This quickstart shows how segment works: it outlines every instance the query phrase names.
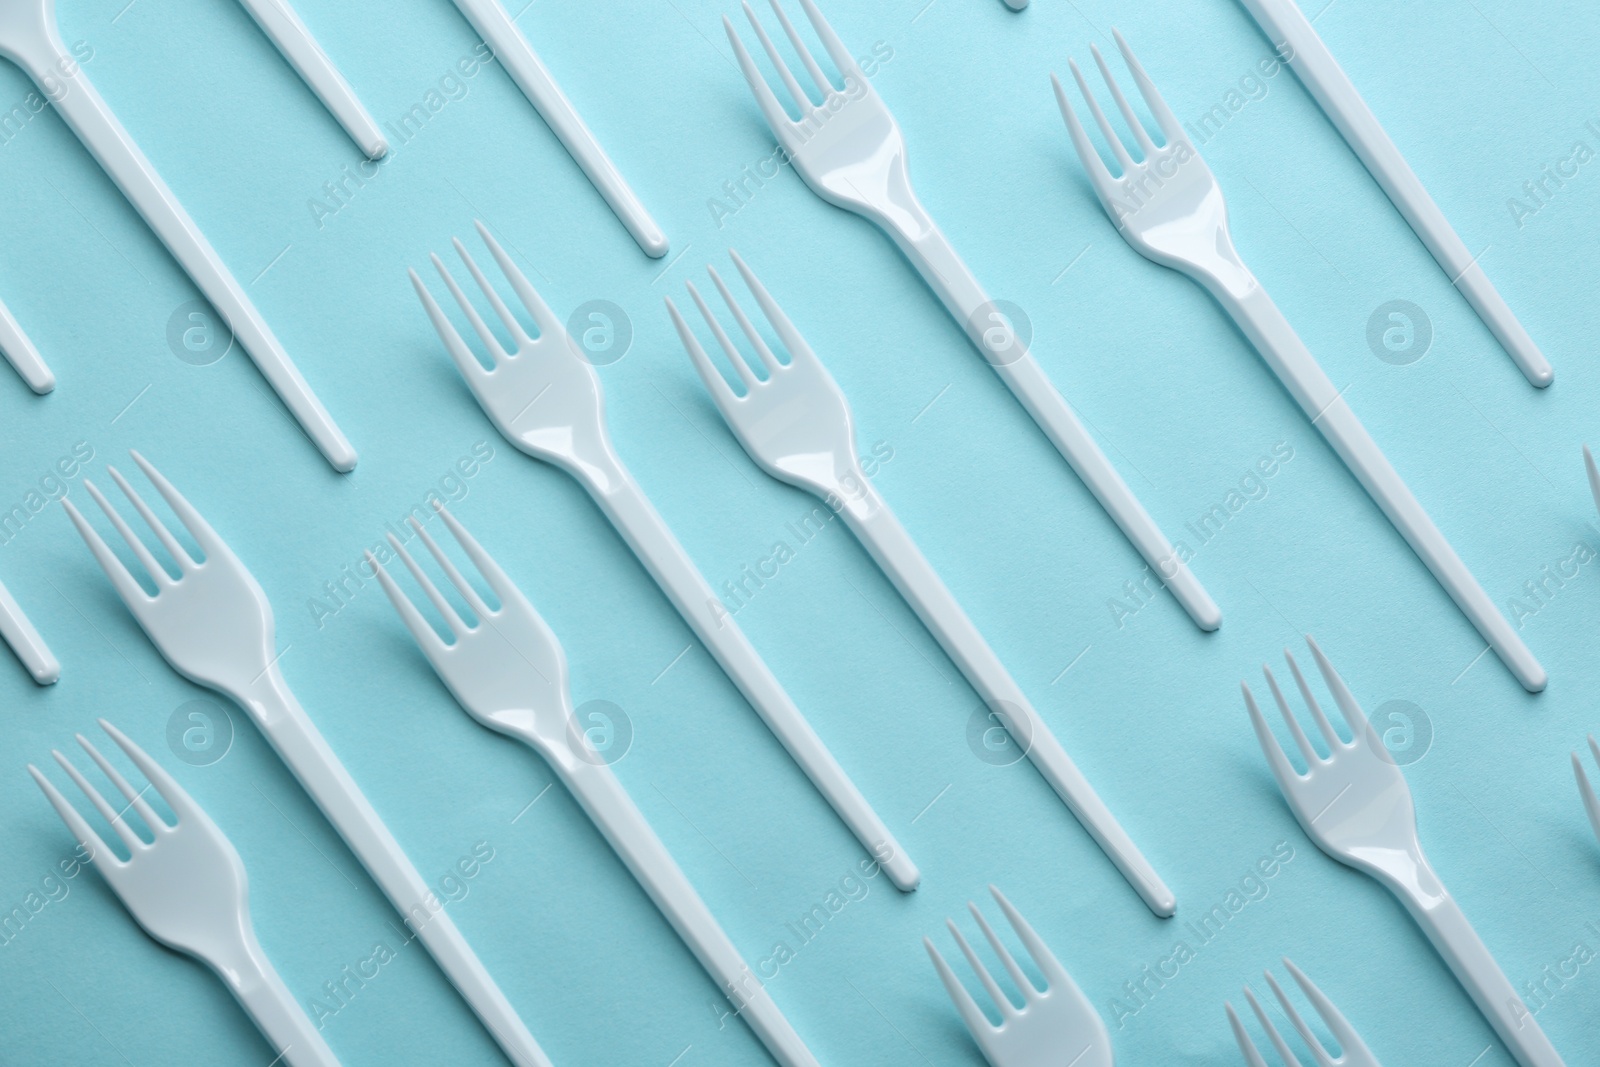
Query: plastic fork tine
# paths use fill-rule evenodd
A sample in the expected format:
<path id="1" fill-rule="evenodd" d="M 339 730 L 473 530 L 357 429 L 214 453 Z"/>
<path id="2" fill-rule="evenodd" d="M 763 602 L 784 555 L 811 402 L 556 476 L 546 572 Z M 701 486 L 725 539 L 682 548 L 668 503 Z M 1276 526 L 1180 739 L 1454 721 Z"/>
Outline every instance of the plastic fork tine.
<path id="1" fill-rule="evenodd" d="M 1139 144 L 1146 159 L 1157 150 L 1143 123 L 1134 111 L 1097 46 L 1091 45 L 1091 52 L 1097 66 L 1123 118 Z"/>
<path id="2" fill-rule="evenodd" d="M 487 606 L 475 590 L 416 519 L 412 518 L 410 522 L 413 529 L 420 537 L 431 555 L 480 620 L 489 613 Z"/>
<path id="3" fill-rule="evenodd" d="M 954 938 L 960 950 L 1004 1020 L 1012 1017 L 1017 1014 L 1017 1009 L 1010 999 L 1001 989 L 958 928 L 953 920 L 947 920 L 947 928 Z"/>
<path id="4" fill-rule="evenodd" d="M 202 516 L 163 475 L 136 450 L 130 450 L 130 456 L 163 498 L 194 539 L 208 560 L 215 554 L 230 554 L 230 550 Z"/>
<path id="5" fill-rule="evenodd" d="M 1015 932 L 1045 977 L 1048 987 L 1053 987 L 1070 981 L 1068 974 L 1053 953 L 1015 907 L 995 886 L 990 885 L 990 891 Z"/>
<path id="6" fill-rule="evenodd" d="M 947 993 L 968 1029 L 975 1037 L 992 1032 L 995 1028 L 951 969 L 930 939 L 924 937 L 923 943 Z"/>
<path id="7" fill-rule="evenodd" d="M 1600 802 L 1585 770 L 1578 753 L 1572 752 L 1572 765 L 1585 809 L 1592 827 L 1598 839 L 1600 839 Z M 1588 736 L 1589 749 L 1597 764 L 1600 765 L 1600 745 L 1592 734 Z"/>
<path id="8" fill-rule="evenodd" d="M 437 254 L 430 254 L 430 259 L 450 292 L 462 310 L 480 341 L 488 352 L 494 365 L 498 366 L 510 357 Z"/>
<path id="9" fill-rule="evenodd" d="M 1282 962 L 1304 994 L 1312 1004 L 1339 1044 L 1343 1053 L 1348 1053 L 1351 1048 L 1363 1044 L 1351 1025 L 1327 996 L 1286 956 Z M 1302 1035 L 1314 1049 L 1321 1048 L 1320 1043 L 1313 1042 L 1303 1029 Z"/>
<path id="10" fill-rule="evenodd" d="M 1112 213 L 1113 218 L 1120 218 L 1112 210 L 1110 194 L 1114 179 L 1100 154 L 1088 137 L 1060 80 L 1052 73 L 1051 80 L 1058 105 L 1075 149 L 1097 195 L 1108 212 Z"/>
<path id="11" fill-rule="evenodd" d="M 1119 31 L 1113 28 L 1113 36 L 1147 106 L 1157 121 L 1168 145 L 1185 140 L 1181 125 L 1162 97 Z"/>
<path id="12" fill-rule="evenodd" d="M 143 542 L 101 492 L 91 481 L 85 479 L 83 484 L 85 489 L 124 540 L 158 589 L 171 584 L 172 579 L 165 569 L 155 558 Z"/>
<path id="13" fill-rule="evenodd" d="M 686 284 L 689 294 L 703 316 L 717 340 L 724 350 L 748 392 L 760 384 L 741 354 L 726 333 L 692 282 Z"/>
<path id="14" fill-rule="evenodd" d="M 1591 490 L 1591 495 L 1599 511 L 1600 509 L 1600 468 L 1597 468 L 1596 462 L 1588 446 L 1584 444 L 1583 451 L 1588 483 Z"/>
<path id="15" fill-rule="evenodd" d="M 31 762 L 26 769 L 79 843 L 90 850 L 90 858 L 107 873 L 123 866 L 123 862 L 110 850 L 80 814 Z"/>
<path id="16" fill-rule="evenodd" d="M 768 371 L 769 375 L 781 369 L 781 365 L 773 353 L 714 268 L 708 267 L 708 272 L 714 284 L 742 330 L 758 353 Z"/>
<path id="17" fill-rule="evenodd" d="M 1269 669 L 1264 666 L 1263 671 L 1275 701 L 1287 726 L 1298 746 L 1309 768 L 1321 760 L 1321 756 L 1317 753 L 1285 698 L 1274 676 Z"/>
<path id="18" fill-rule="evenodd" d="M 1069 68 L 1080 92 L 1092 116 L 1096 122 L 1121 169 L 1124 177 L 1128 176 L 1135 168 L 1135 164 L 1118 134 L 1112 126 L 1100 106 L 1075 60 L 1069 60 Z"/>
<path id="19" fill-rule="evenodd" d="M 1312 1032 L 1270 971 L 1266 971 L 1263 976 L 1283 1011 L 1308 1048 L 1319 1067 L 1332 1067 L 1331 1061 L 1320 1041 Z"/>
<path id="20" fill-rule="evenodd" d="M 492 557 L 442 504 L 435 503 L 435 511 L 450 530 L 464 552 L 476 567 L 498 599 L 503 610 L 507 604 L 519 601 L 526 605 L 526 598 Z M 527 606 L 532 613 L 531 605 Z"/>
<path id="21" fill-rule="evenodd" d="M 731 419 L 730 406 L 741 399 L 734 393 L 721 372 L 717 370 L 671 299 L 667 297 L 666 306 L 683 345 L 697 371 L 720 410 Z"/>
<path id="22" fill-rule="evenodd" d="M 1250 719 L 1259 744 L 1275 777 L 1284 789 L 1288 789 L 1289 783 L 1300 777 L 1291 764 L 1261 713 L 1249 686 L 1242 683 L 1241 687 Z"/>
<path id="23" fill-rule="evenodd" d="M 63 499 L 62 504 L 71 521 L 120 596 L 129 605 L 150 599 L 122 562 L 110 549 L 69 500 Z"/>
<path id="24" fill-rule="evenodd" d="M 499 243 L 481 221 L 475 221 L 476 230 L 509 283 L 540 330 L 541 336 L 561 333 L 565 328 L 521 270 L 514 263 Z"/>
<path id="25" fill-rule="evenodd" d="M 1313 639 L 1308 634 L 1306 640 L 1321 673 L 1327 685 L 1351 730 L 1354 743 L 1365 744 L 1370 730 L 1369 723 L 1347 686 Z M 1379 745 L 1380 753 L 1387 758 L 1388 752 L 1386 747 Z"/>
<path id="26" fill-rule="evenodd" d="M 1285 1040 L 1267 1015 L 1263 1007 L 1250 989 L 1247 986 L 1244 990 L 1244 996 L 1262 1026 L 1265 1030 L 1269 1039 L 1284 1061 L 1285 1067 L 1302 1067 L 1299 1060 L 1288 1046 Z"/>
<path id="27" fill-rule="evenodd" d="M 771 6 L 792 46 L 813 79 L 824 101 L 831 94 L 836 92 L 830 81 L 817 63 L 809 48 L 805 45 L 783 8 L 780 0 L 770 0 Z"/>
<path id="28" fill-rule="evenodd" d="M 464 622 L 453 608 L 396 537 L 391 533 L 387 538 L 391 547 L 401 559 L 436 610 L 443 618 L 452 635 L 458 637 L 468 629 Z"/>
<path id="29" fill-rule="evenodd" d="M 102 728 L 124 752 L 173 811 L 179 821 L 201 814 L 200 809 L 173 777 L 141 748 L 104 718 L 97 720 Z M 141 817 L 149 821 L 150 817 L 140 808 Z M 156 823 L 150 822 L 152 829 L 156 828 Z"/>
<path id="30" fill-rule="evenodd" d="M 1230 1003 L 1225 1003 L 1225 1010 L 1232 1032 L 1239 1047 L 1246 1060 L 1247 1067 L 1268 1067 Z"/>
<path id="31" fill-rule="evenodd" d="M 724 15 L 723 23 L 726 34 L 734 51 L 739 66 L 765 118 L 776 136 L 788 146 L 793 146 L 796 124 L 779 101 L 756 66 L 729 18 Z"/>
<path id="32" fill-rule="evenodd" d="M 459 239 L 452 237 L 452 245 L 489 302 L 493 310 L 511 335 L 513 341 L 518 348 L 530 342 L 531 338 L 523 328 Z"/>
<path id="33" fill-rule="evenodd" d="M 1330 754 L 1344 744 L 1312 693 L 1292 654 L 1285 648 L 1285 657 L 1298 688 L 1329 747 Z M 1355 740 L 1360 741 L 1359 732 Z"/>
<path id="34" fill-rule="evenodd" d="M 433 628 L 416 608 L 410 599 L 398 586 L 370 551 L 364 556 L 373 568 L 386 595 L 417 643 L 430 657 L 436 654 L 446 652 L 448 648 Z"/>
<path id="35" fill-rule="evenodd" d="M 52 756 L 105 820 L 110 824 L 127 847 L 135 851 L 142 848 L 145 844 L 120 814 L 116 812 L 100 793 L 59 750 L 52 750 Z"/>
<path id="36" fill-rule="evenodd" d="M 800 0 L 801 5 L 819 38 L 840 72 L 846 75 L 854 74 L 863 88 L 867 88 L 865 76 L 851 53 L 824 18 L 813 0 Z"/>
<path id="37" fill-rule="evenodd" d="M 765 31 L 747 0 L 742 5 L 744 11 L 769 59 L 791 96 L 802 119 L 807 116 L 814 106 L 808 96 L 793 75 L 786 63 Z M 804 54 L 804 49 L 799 47 L 800 51 Z"/>
<path id="38" fill-rule="evenodd" d="M 817 362 L 814 354 L 797 329 L 760 280 L 737 253 L 730 248 L 729 255 L 744 281 L 786 348 L 791 361 L 806 360 Z"/>
<path id="39" fill-rule="evenodd" d="M 415 270 L 408 270 L 415 291 L 438 335 L 461 373 L 470 382 L 478 382 L 487 377 L 488 373 L 444 313 Z"/>
<path id="40" fill-rule="evenodd" d="M 104 758 L 85 736 L 80 733 L 75 735 L 76 740 L 102 772 L 112 783 L 129 803 L 145 823 L 153 832 L 165 828 L 167 824 L 157 816 L 153 808 L 144 799 L 141 791 L 136 791 L 121 773 Z"/>
<path id="41" fill-rule="evenodd" d="M 195 563 L 188 552 L 182 547 L 170 531 L 120 472 L 115 468 L 108 465 L 107 473 L 133 506 L 147 526 L 159 540 L 181 572 L 190 569 Z"/>
<path id="42" fill-rule="evenodd" d="M 968 908 L 995 954 L 999 958 L 1025 1002 L 1037 996 L 1037 989 L 1022 971 L 1015 959 L 996 934 L 975 903 L 969 902 Z"/>

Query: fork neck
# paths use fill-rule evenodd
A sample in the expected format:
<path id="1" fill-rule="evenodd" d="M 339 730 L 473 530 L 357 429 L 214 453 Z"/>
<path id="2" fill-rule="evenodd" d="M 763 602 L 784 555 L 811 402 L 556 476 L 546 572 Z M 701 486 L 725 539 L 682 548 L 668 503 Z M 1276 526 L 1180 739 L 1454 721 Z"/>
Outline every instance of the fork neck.
<path id="1" fill-rule="evenodd" d="M 1405 901 L 1412 911 L 1432 911 L 1451 898 L 1414 838 L 1401 847 L 1370 847 L 1353 850 L 1351 854 L 1354 865 L 1361 867 Z"/>
<path id="2" fill-rule="evenodd" d="M 56 99 L 63 90 L 59 79 L 74 77 L 78 70 L 62 44 L 57 26 L 54 0 L 35 0 L 27 3 L 8 3 L 0 6 L 0 53 L 24 69 L 51 99 Z"/>
<path id="3" fill-rule="evenodd" d="M 289 720 L 304 720 L 305 714 L 275 661 L 252 680 L 241 686 L 229 690 L 229 694 L 264 731 Z"/>

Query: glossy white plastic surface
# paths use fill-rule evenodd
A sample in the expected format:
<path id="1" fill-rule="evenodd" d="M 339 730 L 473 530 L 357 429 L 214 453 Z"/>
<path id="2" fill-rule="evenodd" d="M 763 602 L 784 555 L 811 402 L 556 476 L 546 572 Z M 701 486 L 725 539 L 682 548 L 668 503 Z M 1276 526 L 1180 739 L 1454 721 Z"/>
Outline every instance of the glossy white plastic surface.
<path id="1" fill-rule="evenodd" d="M 1065 803 L 1157 915 L 1170 916 L 1177 906 L 1173 895 L 1102 802 L 867 477 L 858 460 L 851 411 L 840 389 L 776 302 L 735 252 L 731 254 L 739 271 L 788 353 L 788 363 L 780 363 L 714 269 L 710 277 L 762 363 L 758 377 L 691 282 L 689 292 L 743 383 L 744 395 L 732 391 L 670 299 L 666 303 L 683 345 L 725 419 L 751 458 L 773 477 L 817 495 L 846 522 L 989 707 Z"/>
<path id="2" fill-rule="evenodd" d="M 240 0 L 258 24 L 358 146 L 369 158 L 378 159 L 388 151 L 387 142 L 355 93 L 287 0 Z"/>
<path id="3" fill-rule="evenodd" d="M 949 996 L 991 1067 L 1113 1067 L 1114 1053 L 1104 1022 L 1042 939 L 993 884 L 989 890 L 1046 982 L 1042 990 L 1025 974 L 973 902 L 967 907 L 1024 1002 L 1019 1009 L 990 974 L 952 919 L 946 925 L 983 986 L 1001 1020 L 998 1025 L 991 1022 L 928 938 L 922 941 Z"/>
<path id="4" fill-rule="evenodd" d="M 1483 272 L 1478 256 L 1473 255 L 1443 214 L 1294 0 L 1242 0 L 1243 4 L 1275 45 L 1310 93 L 1439 264 L 1488 327 L 1531 384 L 1543 388 L 1553 381 L 1553 368 Z"/>
<path id="5" fill-rule="evenodd" d="M 36 683 L 43 685 L 54 684 L 60 677 L 60 664 L 46 645 L 37 630 L 4 584 L 0 582 L 0 636 L 11 648 Z"/>
<path id="6" fill-rule="evenodd" d="M 1146 102 L 1164 134 L 1166 143 L 1157 147 L 1115 81 L 1097 47 L 1092 53 L 1141 154 L 1137 163 L 1100 108 L 1075 62 L 1070 65 L 1078 87 L 1112 150 L 1123 176 L 1114 179 L 1082 127 L 1059 81 L 1052 78 L 1058 103 L 1075 147 L 1100 201 L 1125 240 L 1145 257 L 1186 274 L 1206 288 L 1226 310 L 1325 439 L 1524 688 L 1536 693 L 1547 685 L 1546 672 L 1452 548 L 1349 407 L 1344 398 L 1236 252 L 1228 227 L 1226 207 L 1219 185 L 1119 33 L 1116 41 Z"/>
<path id="7" fill-rule="evenodd" d="M 338 1060 L 276 972 L 258 942 L 249 911 L 247 875 L 237 851 L 207 815 L 164 769 L 103 718 L 100 724 L 172 809 L 177 821 L 169 825 L 81 733 L 76 739 L 128 803 L 113 808 L 59 750 L 51 754 L 118 835 L 130 858 L 123 860 L 111 851 L 82 816 L 33 764 L 28 771 L 129 913 L 154 941 L 205 962 L 220 977 L 272 1046 L 278 1061 L 294 1067 L 336 1067 Z M 129 808 L 140 816 L 150 836 L 148 843 L 125 817 Z"/>
<path id="8" fill-rule="evenodd" d="M 501 434 L 519 450 L 563 469 L 583 485 L 707 649 L 845 823 L 901 890 L 914 889 L 920 876 L 914 863 L 863 797 L 778 682 L 617 456 L 607 433 L 600 380 L 580 348 L 481 222 L 477 230 L 535 323 L 539 336 L 530 338 L 458 239 L 453 245 L 517 347 L 513 353 L 505 350 L 437 255 L 432 261 L 492 359 L 493 369 L 486 371 L 413 270 L 410 277 L 430 320 L 479 403 Z"/>
<path id="9" fill-rule="evenodd" d="M 292 693 L 276 662 L 273 612 L 262 588 L 220 537 L 163 476 L 136 452 L 132 456 L 195 540 L 205 558 L 197 563 L 114 467 L 107 472 L 155 534 L 180 573 L 174 579 L 94 485 L 85 479 L 84 487 L 122 537 L 157 591 L 152 597 L 144 589 L 68 499 L 61 503 L 133 616 L 170 665 L 189 680 L 230 697 L 245 710 L 391 902 L 512 1061 L 520 1067 L 550 1067 L 547 1058 L 453 922 L 428 882 L 420 875 Z"/>
<path id="10" fill-rule="evenodd" d="M 774 11 L 825 103 L 815 106 L 796 80 L 747 3 L 744 9 L 761 43 L 804 118 L 796 123 L 763 79 L 729 19 L 723 24 L 745 77 L 767 121 L 795 169 L 820 198 L 870 220 L 892 238 L 978 349 L 1198 626 L 1209 631 L 1219 627 L 1222 614 L 1026 348 L 1006 314 L 989 297 L 914 194 L 908 174 L 905 142 L 896 121 L 850 54 L 810 0 L 799 0 L 844 80 L 844 91 L 835 88 L 807 49 L 777 0 L 773 0 Z"/>
<path id="11" fill-rule="evenodd" d="M 1268 686 L 1308 768 L 1303 775 L 1295 770 L 1262 715 L 1247 684 L 1241 687 L 1254 731 L 1287 803 L 1308 837 L 1327 855 L 1377 880 L 1402 902 L 1521 1067 L 1562 1067 L 1563 1062 L 1512 985 L 1429 864 L 1418 839 L 1413 801 L 1406 779 L 1344 683 L 1313 640 L 1306 638 L 1317 665 L 1353 736 L 1349 743 L 1341 739 L 1311 692 L 1293 657 L 1285 652 L 1295 683 L 1318 727 L 1327 756 L 1317 753 L 1269 670 L 1264 668 Z"/>
<path id="12" fill-rule="evenodd" d="M 817 1063 L 606 763 L 589 744 L 571 703 L 565 654 L 553 632 L 509 577 L 441 504 L 436 510 L 500 604 L 492 611 L 414 517 L 411 526 L 476 618 L 469 624 L 451 605 L 392 533 L 388 543 L 424 591 L 451 635 L 450 644 L 441 638 L 371 553 L 366 556 L 396 611 L 456 700 L 481 724 L 526 743 L 547 761 L 729 1000 L 736 1013 L 748 1023 L 778 1063 L 788 1067 L 816 1067 Z"/>
<path id="13" fill-rule="evenodd" d="M 1335 1056 L 1305 1022 L 1270 971 L 1264 972 L 1264 977 L 1284 1013 L 1311 1052 L 1316 1067 L 1382 1067 L 1354 1029 L 1328 998 L 1286 956 L 1282 962 L 1320 1016 L 1342 1051 Z M 1300 1067 L 1299 1061 L 1250 988 L 1246 986 L 1243 991 L 1245 999 L 1283 1061 L 1284 1067 Z M 1268 1067 L 1230 1003 L 1225 1005 L 1225 1014 L 1248 1067 Z"/>
<path id="14" fill-rule="evenodd" d="M 30 340 L 5 305 L 0 302 L 0 352 L 35 393 L 44 394 L 54 390 L 55 378 Z"/>
<path id="15" fill-rule="evenodd" d="M 1591 783 L 1578 753 L 1572 752 L 1572 764 L 1580 794 L 1587 816 L 1598 840 L 1600 840 L 1600 799 Z M 1591 734 L 1587 738 L 1589 751 L 1598 768 L 1600 768 L 1600 742 Z"/>
<path id="16" fill-rule="evenodd" d="M 123 192 L 230 329 L 298 423 L 335 470 L 350 471 L 358 456 L 329 416 L 245 292 L 169 188 L 92 85 L 76 59 L 64 47 L 56 25 L 54 0 L 0 0 L 0 53 L 27 72 L 60 115 Z"/>
<path id="17" fill-rule="evenodd" d="M 658 258 L 668 251 L 667 238 L 577 113 L 500 0 L 455 0 L 456 5 L 494 52 L 496 57 L 646 254 Z"/>

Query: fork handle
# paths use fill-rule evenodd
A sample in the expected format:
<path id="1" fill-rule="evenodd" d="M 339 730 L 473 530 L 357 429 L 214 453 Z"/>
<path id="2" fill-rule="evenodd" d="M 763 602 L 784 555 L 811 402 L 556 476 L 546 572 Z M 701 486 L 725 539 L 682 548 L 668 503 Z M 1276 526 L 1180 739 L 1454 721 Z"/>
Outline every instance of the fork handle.
<path id="1" fill-rule="evenodd" d="M 1014 334 L 1004 341 L 1011 328 L 944 234 L 913 198 L 887 226 L 895 241 L 980 352 L 1199 628 L 1210 632 L 1221 626 L 1221 610 L 1193 574 L 1033 357 Z"/>
<path id="2" fill-rule="evenodd" d="M 52 100 L 60 115 L 114 181 L 231 330 L 255 365 L 334 469 L 347 472 L 356 465 L 356 453 L 321 404 L 245 292 L 184 208 L 93 86 L 77 61 L 66 51 L 53 24 L 45 27 L 40 39 L 15 57 Z"/>
<path id="3" fill-rule="evenodd" d="M 862 488 L 860 498 L 842 509 L 841 515 L 988 706 L 1070 810 L 1154 913 L 1165 918 L 1175 913 L 1175 897 L 1087 781 L 889 507 L 862 474 L 856 480 Z"/>
<path id="4" fill-rule="evenodd" d="M 45 394 L 54 389 L 55 379 L 36 348 L 4 304 L 0 304 L 0 352 L 36 394 Z"/>
<path id="5" fill-rule="evenodd" d="M 1231 289 L 1217 284 L 1209 287 L 1319 431 L 1523 687 L 1530 692 L 1542 691 L 1547 682 L 1546 672 L 1446 540 L 1260 283 L 1251 281 Z"/>
<path id="6" fill-rule="evenodd" d="M 785 1067 L 818 1067 L 818 1063 L 773 1000 L 758 976 L 750 969 L 716 919 L 608 766 L 583 759 L 569 751 L 544 752 L 582 807 L 687 946 L 777 1062 Z"/>
<path id="7" fill-rule="evenodd" d="M 257 941 L 253 928 L 246 915 L 240 944 L 232 958 L 212 963 L 241 1006 L 253 1020 L 281 1059 L 292 1067 L 338 1067 L 339 1061 L 282 980 Z"/>

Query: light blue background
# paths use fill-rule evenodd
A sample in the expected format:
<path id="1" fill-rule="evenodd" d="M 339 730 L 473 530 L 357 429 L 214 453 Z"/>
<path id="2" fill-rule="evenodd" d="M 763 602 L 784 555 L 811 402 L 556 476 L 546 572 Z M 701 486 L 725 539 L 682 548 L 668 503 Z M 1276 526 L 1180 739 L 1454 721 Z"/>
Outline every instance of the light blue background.
<path id="1" fill-rule="evenodd" d="M 850 395 L 862 444 L 893 447 L 876 483 L 1096 786 L 1180 896 L 1178 920 L 1155 920 L 1030 767 L 985 764 L 965 740 L 976 698 L 844 529 L 830 525 L 738 614 L 740 625 L 926 873 L 914 896 L 875 878 L 769 986 L 823 1064 L 979 1064 L 918 943 L 995 881 L 1032 920 L 1101 1011 L 1281 841 L 1295 858 L 1151 1003 L 1114 1032 L 1121 1063 L 1238 1063 L 1221 1004 L 1286 952 L 1320 981 L 1387 1064 L 1497 1065 L 1511 1062 L 1403 910 L 1376 885 L 1324 858 L 1293 823 L 1246 725 L 1237 683 L 1313 631 L 1369 711 L 1406 699 L 1432 722 L 1432 749 L 1408 768 L 1426 849 L 1517 986 L 1600 940 L 1600 860 L 1574 791 L 1567 755 L 1599 721 L 1600 562 L 1590 562 L 1522 627 L 1553 679 L 1543 696 L 1525 696 L 1482 643 L 1203 291 L 1127 249 L 1088 193 L 1046 80 L 1119 25 L 1184 120 L 1220 102 L 1271 48 L 1234 0 L 1041 0 L 1019 15 L 994 0 L 833 1 L 827 11 L 854 53 L 893 49 L 873 81 L 904 129 L 921 197 L 992 292 L 1027 309 L 1039 359 L 1171 537 L 1227 494 L 1280 441 L 1294 457 L 1193 561 L 1227 620 L 1206 636 L 1164 595 L 1118 626 L 1107 603 L 1142 568 L 1137 557 L 887 240 L 783 174 L 718 227 L 707 202 L 773 146 L 707 0 L 535 1 L 518 21 L 674 242 L 670 263 L 646 260 L 501 69 L 485 69 L 345 207 L 318 227 L 307 202 L 359 154 L 232 0 L 64 0 L 63 37 L 93 45 L 87 71 L 248 289 L 363 457 L 353 475 L 335 475 L 297 432 L 241 353 L 196 368 L 168 349 L 167 320 L 195 291 L 53 113 L 0 146 L 0 293 L 59 375 L 58 392 L 40 399 L 0 373 L 0 502 L 9 509 L 80 440 L 94 447 L 93 477 L 136 446 L 181 487 L 247 563 L 273 601 L 288 680 L 425 876 L 439 878 L 481 841 L 495 853 L 450 911 L 557 1064 L 723 1065 L 765 1062 L 743 1025 L 718 1026 L 715 989 L 559 786 L 535 755 L 473 724 L 438 683 L 374 585 L 319 626 L 306 604 L 481 441 L 495 450 L 454 508 L 547 617 L 568 650 L 576 699 L 617 703 L 636 733 L 616 772 L 752 963 L 861 861 L 862 851 L 717 669 L 575 483 L 501 442 L 449 365 L 403 273 L 485 218 L 561 315 L 596 298 L 625 307 L 636 334 L 629 354 L 602 372 L 617 447 L 714 586 L 766 556 L 812 501 L 760 475 L 724 428 L 673 337 L 660 300 L 737 245 Z M 1239 247 L 1492 597 L 1501 605 L 1581 542 L 1600 550 L 1578 451 L 1600 406 L 1595 360 L 1600 162 L 1590 162 L 1519 228 L 1505 202 L 1594 132 L 1600 16 L 1575 0 L 1336 0 L 1316 25 L 1558 371 L 1548 392 L 1528 386 L 1296 82 L 1281 72 L 1201 151 L 1226 190 Z M 221 761 L 188 767 L 166 748 L 167 721 L 199 692 L 164 665 L 53 504 L 0 549 L 0 573 L 65 664 L 49 690 L 0 660 L 0 912 L 24 903 L 72 845 L 22 769 L 106 715 L 162 759 L 235 842 L 249 869 L 260 939 L 302 1000 L 395 936 L 387 903 L 241 713 Z M 0 1062 L 266 1064 L 268 1048 L 210 973 L 146 939 L 92 871 L 0 948 Z M 398 118 L 478 43 L 447 0 L 301 0 L 297 7 L 381 123 Z M 349 1064 L 499 1062 L 497 1049 L 419 946 L 407 947 L 326 1024 L 325 1037 Z M 1600 1062 L 1600 959 L 1591 959 L 1538 1016 L 1570 1064 Z M 1435 337 L 1421 362 L 1392 367 L 1367 347 L 1368 316 L 1392 298 L 1425 308 Z M 4 67 L 0 105 L 22 100 L 29 83 Z"/>

